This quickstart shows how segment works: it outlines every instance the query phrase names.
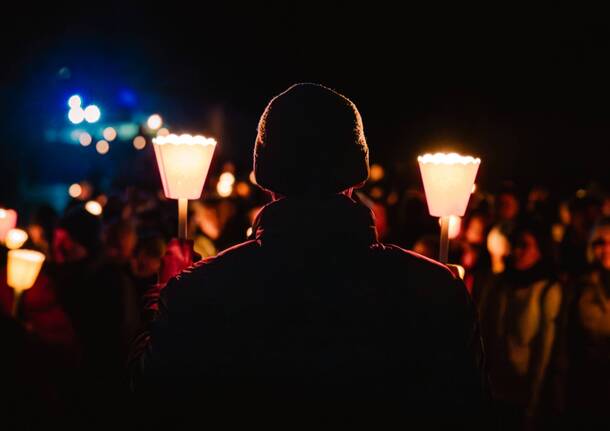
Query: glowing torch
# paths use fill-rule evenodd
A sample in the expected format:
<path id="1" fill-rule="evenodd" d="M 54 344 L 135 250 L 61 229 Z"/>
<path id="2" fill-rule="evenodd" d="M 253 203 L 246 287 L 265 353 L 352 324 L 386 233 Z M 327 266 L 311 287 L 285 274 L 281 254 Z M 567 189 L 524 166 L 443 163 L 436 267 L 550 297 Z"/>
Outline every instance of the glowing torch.
<path id="1" fill-rule="evenodd" d="M 430 215 L 440 218 L 441 230 L 439 260 L 443 263 L 447 263 L 448 257 L 450 220 L 455 216 L 462 217 L 466 209 L 481 160 L 470 156 L 462 156 L 456 153 L 445 154 L 440 152 L 435 154 L 427 154 L 418 157 L 419 165 Z"/>
<path id="2" fill-rule="evenodd" d="M 192 136 L 187 134 L 179 135 L 172 134 L 165 136 L 158 136 L 153 139 L 153 145 L 166 198 L 178 199 L 178 238 L 187 240 L 187 216 L 188 200 L 200 199 L 216 144 L 216 140 L 198 135 Z"/>
<path id="3" fill-rule="evenodd" d="M 7 284 L 14 289 L 13 316 L 17 316 L 20 299 L 24 291 L 31 288 L 36 281 L 45 258 L 44 254 L 37 251 L 24 249 L 17 249 L 8 251 L 7 274 Z"/>

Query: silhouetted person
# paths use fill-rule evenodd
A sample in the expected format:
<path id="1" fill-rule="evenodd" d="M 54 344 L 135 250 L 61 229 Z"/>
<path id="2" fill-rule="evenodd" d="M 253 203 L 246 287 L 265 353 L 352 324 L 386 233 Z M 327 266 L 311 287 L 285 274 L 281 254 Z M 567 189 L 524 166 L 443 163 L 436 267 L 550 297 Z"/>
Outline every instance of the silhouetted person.
<path id="1" fill-rule="evenodd" d="M 571 280 L 577 280 L 586 273 L 588 266 L 586 253 L 588 237 L 594 225 L 601 213 L 601 206 L 599 200 L 594 195 L 585 193 L 579 191 L 569 204 L 570 216 L 570 223 L 566 230 L 561 243 L 559 252 L 563 270 Z"/>
<path id="2" fill-rule="evenodd" d="M 480 304 L 484 339 L 488 360 L 492 389 L 506 429 L 519 429 L 526 424 L 533 425 L 535 416 L 541 414 L 541 410 L 548 407 L 545 390 L 549 384 L 560 324 L 559 320 L 562 298 L 562 289 L 557 280 L 550 262 L 545 229 L 522 221 L 515 226 L 511 235 L 511 253 L 505 271 L 491 280 L 485 298 L 485 304 Z"/>
<path id="3" fill-rule="evenodd" d="M 610 425 L 610 416 L 607 409 L 610 404 L 610 218 L 600 219 L 593 230 L 588 243 L 587 257 L 591 266 L 589 272 L 579 280 L 578 287 L 571 306 L 569 340 L 570 354 L 568 388 L 568 406 L 573 426 L 590 427 L 601 424 Z"/>
<path id="4" fill-rule="evenodd" d="M 465 423 L 475 427 L 484 412 L 485 388 L 481 364 L 481 345 L 473 308 L 465 288 L 446 267 L 401 248 L 379 243 L 371 210 L 351 199 L 352 190 L 364 184 L 369 174 L 368 149 L 357 107 L 342 95 L 316 84 L 298 84 L 271 100 L 260 120 L 254 153 L 254 170 L 258 184 L 274 194 L 275 200 L 262 209 L 254 224 L 255 238 L 198 263 L 170 280 L 160 294 L 157 316 L 134 348 L 132 384 L 161 407 L 150 410 L 156 413 L 180 406 L 176 419 L 196 416 L 202 423 L 226 409 L 230 413 L 217 419 L 288 428 L 308 423 L 321 427 L 339 424 L 408 424 Z M 190 251 L 187 244 L 169 244 L 161 280 L 188 262 Z"/>

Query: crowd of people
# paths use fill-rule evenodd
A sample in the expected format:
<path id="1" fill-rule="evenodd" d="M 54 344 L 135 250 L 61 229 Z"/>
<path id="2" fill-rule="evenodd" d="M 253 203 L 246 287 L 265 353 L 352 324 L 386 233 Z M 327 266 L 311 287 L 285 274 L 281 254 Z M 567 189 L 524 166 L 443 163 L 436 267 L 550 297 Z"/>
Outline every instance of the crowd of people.
<path id="1" fill-rule="evenodd" d="M 43 205 L 22 219 L 30 237 L 24 247 L 45 253 L 46 262 L 33 287 L 17 303 L 4 273 L 0 279 L 0 330 L 3 348 L 2 420 L 19 420 L 27 425 L 116 423 L 156 414 L 150 407 L 142 412 L 134 393 L 145 384 L 168 389 L 159 395 L 169 402 L 191 394 L 174 388 L 207 389 L 210 396 L 246 397 L 249 402 L 263 394 L 239 393 L 243 389 L 273 388 L 277 400 L 285 395 L 378 401 L 392 399 L 391 390 L 400 390 L 402 397 L 447 420 L 496 419 L 503 429 L 547 429 L 569 424 L 574 428 L 607 422 L 606 406 L 610 404 L 610 197 L 595 186 L 565 198 L 544 187 L 532 187 L 525 196 L 509 181 L 492 192 L 474 186 L 466 216 L 449 221 L 449 262 L 462 268 L 461 281 L 443 266 L 428 260 L 439 256 L 438 220 L 429 216 L 421 185 L 401 190 L 388 179 L 381 165 L 370 166 L 361 118 L 353 102 L 324 86 L 299 83 L 272 100 L 261 117 L 250 181 L 235 181 L 235 167 L 226 164 L 220 177 L 210 177 L 204 199 L 190 202 L 188 231 L 192 244 L 176 242 L 176 204 L 156 189 L 133 186 L 120 190 L 99 190 L 83 182 L 61 215 Z M 314 139 L 321 145 L 313 154 L 305 150 Z M 2 269 L 6 270 L 7 251 L 2 249 Z M 208 258 L 186 271 L 193 259 Z"/>
<path id="2" fill-rule="evenodd" d="M 548 424 L 561 419 L 583 424 L 604 418 L 610 395 L 610 199 L 596 191 L 578 190 L 571 198 L 562 201 L 544 188 L 533 188 L 524 199 L 509 182 L 493 195 L 480 190 L 472 195 L 467 215 L 453 226 L 449 261 L 465 268 L 464 281 L 478 310 L 491 388 L 498 415 L 517 429 L 525 423 Z M 35 285 L 25 293 L 16 317 L 11 317 L 13 295 L 3 275 L 0 290 L 4 360 L 10 359 L 10 398 L 16 406 L 12 413 L 39 408 L 46 413 L 39 417 L 75 418 L 123 411 L 129 404 L 129 387 L 124 366 L 130 342 L 142 324 L 146 292 L 154 285 L 167 242 L 175 234 L 175 204 L 156 192 L 133 188 L 116 194 L 91 196 L 105 204 L 102 215 L 90 214 L 81 199 L 73 199 L 62 215 L 44 205 L 32 214 L 26 227 L 30 237 L 25 247 L 42 251 L 48 259 Z M 395 191 L 379 193 L 380 185 L 373 182 L 354 196 L 373 210 L 380 238 L 436 260 L 438 251 L 438 224 L 427 213 L 425 195 L 416 188 L 397 196 Z M 196 252 L 204 258 L 246 239 L 257 212 L 269 198 L 250 184 L 247 192 L 223 198 L 215 195 L 190 204 L 189 230 Z"/>

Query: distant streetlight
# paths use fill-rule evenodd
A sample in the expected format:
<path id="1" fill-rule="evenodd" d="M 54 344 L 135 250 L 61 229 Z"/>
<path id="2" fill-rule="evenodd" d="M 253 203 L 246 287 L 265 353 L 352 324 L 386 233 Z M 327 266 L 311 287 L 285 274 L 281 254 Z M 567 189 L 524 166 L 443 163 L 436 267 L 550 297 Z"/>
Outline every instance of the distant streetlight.
<path id="1" fill-rule="evenodd" d="M 98 121 L 101 117 L 101 112 L 99 108 L 95 105 L 90 105 L 85 108 L 84 113 L 84 117 L 86 121 L 90 123 L 94 123 Z"/>
<path id="2" fill-rule="evenodd" d="M 109 142 L 113 141 L 117 136 L 117 134 L 116 130 L 112 127 L 108 127 L 104 129 L 103 134 L 104 139 L 108 141 Z"/>
<path id="3" fill-rule="evenodd" d="M 76 108 L 81 107 L 81 105 L 82 101 L 80 96 L 78 95 L 74 95 L 70 97 L 68 101 L 68 106 L 71 108 Z"/>
<path id="4" fill-rule="evenodd" d="M 77 198 L 81 195 L 82 191 L 82 189 L 81 185 L 77 183 L 73 183 L 69 188 L 68 190 L 69 196 L 73 198 Z"/>
<path id="5" fill-rule="evenodd" d="M 153 114 L 148 118 L 147 123 L 148 128 L 152 130 L 156 130 L 160 128 L 162 126 L 163 122 L 162 117 L 158 114 Z"/>
<path id="6" fill-rule="evenodd" d="M 142 150 L 146 145 L 146 139 L 142 136 L 136 136 L 133 141 L 133 145 L 135 149 L 140 150 Z"/>
<path id="7" fill-rule="evenodd" d="M 86 132 L 84 132 L 80 134 L 78 139 L 81 145 L 86 147 L 87 146 L 91 144 L 92 140 L 92 138 L 90 134 Z"/>
<path id="8" fill-rule="evenodd" d="M 74 124 L 80 124 L 85 118 L 85 111 L 80 107 L 74 107 L 76 108 L 71 108 L 68 113 L 68 119 Z"/>

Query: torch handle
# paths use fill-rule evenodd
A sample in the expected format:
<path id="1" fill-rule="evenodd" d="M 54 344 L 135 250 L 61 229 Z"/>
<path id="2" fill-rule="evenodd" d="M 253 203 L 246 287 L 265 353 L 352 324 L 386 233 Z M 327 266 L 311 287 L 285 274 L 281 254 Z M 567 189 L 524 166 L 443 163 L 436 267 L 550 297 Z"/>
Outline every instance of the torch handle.
<path id="1" fill-rule="evenodd" d="M 448 263 L 449 235 L 449 230 L 450 216 L 444 216 L 440 218 L 441 225 L 440 240 L 439 255 L 439 259 L 441 263 Z"/>
<path id="2" fill-rule="evenodd" d="M 20 291 L 14 290 L 14 296 L 12 310 L 12 317 L 17 318 L 18 316 L 20 300 L 22 295 L 22 291 Z"/>
<path id="3" fill-rule="evenodd" d="M 188 234 L 187 229 L 188 224 L 187 221 L 188 204 L 188 200 L 181 197 L 178 201 L 178 235 L 179 239 L 187 239 Z"/>

